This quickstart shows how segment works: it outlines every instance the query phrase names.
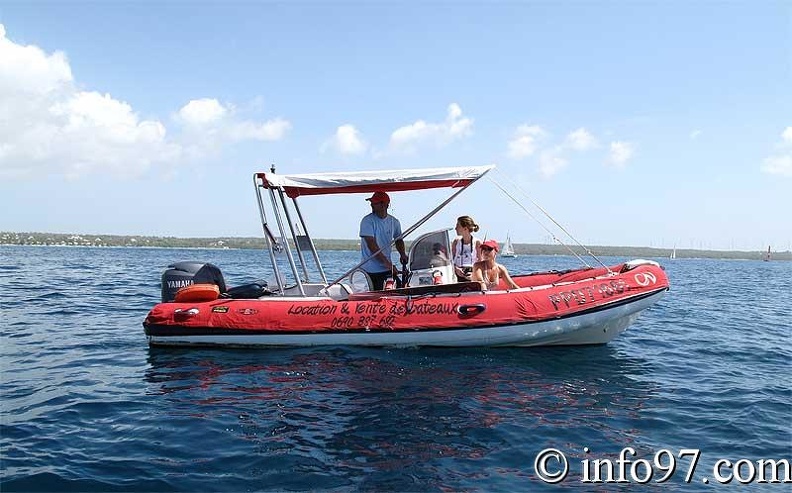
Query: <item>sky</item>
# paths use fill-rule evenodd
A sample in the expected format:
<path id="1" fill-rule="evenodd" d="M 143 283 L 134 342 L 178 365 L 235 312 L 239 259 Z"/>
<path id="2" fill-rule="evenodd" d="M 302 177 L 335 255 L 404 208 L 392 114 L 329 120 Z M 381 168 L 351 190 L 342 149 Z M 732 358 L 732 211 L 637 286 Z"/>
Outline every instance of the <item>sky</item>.
<path id="1" fill-rule="evenodd" d="M 555 220 L 583 244 L 737 250 L 792 250 L 792 3 L 785 1 L 429 1 L 291 1 L 181 1 L 9 1 L 0 4 L 0 231 L 205 237 L 262 235 L 251 175 L 275 165 L 278 174 L 491 165 L 497 168 L 463 193 L 420 231 L 454 226 L 457 215 L 471 215 L 480 226 L 479 236 L 523 243 L 575 242 L 552 225 Z M 339 197 L 306 197 L 299 203 L 314 238 L 357 238 L 360 217 L 371 211 L 362 194 Z M 436 192 L 399 192 L 392 195 L 391 213 L 407 228 L 449 195 Z M 509 189 L 515 201 L 502 193 L 499 186 Z"/>

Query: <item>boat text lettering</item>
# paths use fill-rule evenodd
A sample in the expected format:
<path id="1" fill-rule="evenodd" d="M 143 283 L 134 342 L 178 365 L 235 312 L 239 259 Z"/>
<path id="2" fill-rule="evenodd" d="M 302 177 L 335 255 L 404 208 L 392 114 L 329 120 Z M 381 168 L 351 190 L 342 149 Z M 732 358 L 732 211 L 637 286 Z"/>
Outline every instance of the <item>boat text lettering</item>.
<path id="1" fill-rule="evenodd" d="M 395 321 L 395 316 L 387 316 L 379 317 L 376 315 L 367 315 L 359 317 L 349 316 L 343 316 L 337 317 L 331 320 L 330 325 L 331 328 L 339 328 L 343 329 L 356 328 L 365 328 L 367 329 L 372 327 L 387 328 L 392 328 Z"/>
<path id="2" fill-rule="evenodd" d="M 597 285 L 586 286 L 576 289 L 560 292 L 556 294 L 549 295 L 549 299 L 557 311 L 561 307 L 569 308 L 574 305 L 581 305 L 596 301 L 595 293 L 599 293 L 600 298 L 607 298 L 614 295 L 623 293 L 627 288 L 627 283 L 620 279 Z"/>
<path id="3" fill-rule="evenodd" d="M 566 307 L 570 307 L 570 303 L 581 305 L 586 303 L 587 299 L 592 302 L 595 301 L 594 295 L 594 291 L 590 285 L 583 288 L 560 292 L 557 294 L 549 295 L 549 299 L 553 304 L 555 309 L 558 310 L 560 304 L 563 302 Z"/>
<path id="4" fill-rule="evenodd" d="M 448 303 L 425 301 L 418 303 L 409 302 L 396 304 L 368 303 L 362 303 L 355 306 L 353 310 L 348 310 L 347 313 L 353 311 L 355 315 L 345 313 L 342 308 L 340 316 L 333 318 L 330 322 L 330 327 L 338 329 L 365 328 L 363 329 L 379 328 L 393 329 L 398 318 L 405 318 L 412 315 L 456 315 L 459 303 Z M 306 309 L 308 307 L 300 307 Z"/>
<path id="5" fill-rule="evenodd" d="M 597 286 L 598 290 L 604 299 L 615 294 L 620 294 L 627 290 L 628 285 L 624 280 L 620 279 L 616 280 L 613 280 L 608 283 L 602 283 Z"/>
<path id="6" fill-rule="evenodd" d="M 353 327 L 355 317 L 351 316 L 340 316 L 342 317 L 337 317 L 331 320 L 330 325 L 331 328 L 349 328 Z"/>
<path id="7" fill-rule="evenodd" d="M 305 315 L 309 316 L 324 315 L 334 315 L 336 312 L 338 307 L 332 305 L 316 306 L 296 305 L 296 304 L 290 306 L 287 312 L 288 315 Z"/>
<path id="8" fill-rule="evenodd" d="M 169 280 L 167 281 L 167 285 L 169 289 L 181 288 L 192 285 L 194 280 L 190 279 L 185 279 L 187 280 Z"/>
<path id="9" fill-rule="evenodd" d="M 358 304 L 355 308 L 355 314 L 380 315 L 384 315 L 387 311 L 387 307 L 383 304 Z"/>
<path id="10" fill-rule="evenodd" d="M 420 303 L 408 303 L 393 305 L 391 307 L 390 314 L 397 316 L 404 316 L 412 314 L 418 314 L 422 315 L 431 314 L 436 314 L 440 315 L 449 314 L 456 314 L 458 303 L 434 303 L 427 301 Z"/>

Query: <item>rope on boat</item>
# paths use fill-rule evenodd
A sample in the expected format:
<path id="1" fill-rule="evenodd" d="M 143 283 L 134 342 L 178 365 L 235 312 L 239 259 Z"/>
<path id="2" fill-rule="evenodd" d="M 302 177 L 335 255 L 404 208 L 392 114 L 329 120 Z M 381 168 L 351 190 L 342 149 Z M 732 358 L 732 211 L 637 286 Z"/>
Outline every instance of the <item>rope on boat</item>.
<path id="1" fill-rule="evenodd" d="M 491 176 L 487 178 L 530 217 L 540 225 L 555 241 L 563 246 L 587 267 L 592 268 L 583 258 L 568 245 L 558 238 L 553 231 L 548 228 L 533 214 L 516 198 Z M 520 192 L 538 209 L 560 229 L 589 255 L 607 270 L 609 274 L 613 274 L 610 268 L 595 255 L 586 246 L 582 244 L 531 197 L 528 193 L 523 190 L 515 183 L 512 185 Z"/>

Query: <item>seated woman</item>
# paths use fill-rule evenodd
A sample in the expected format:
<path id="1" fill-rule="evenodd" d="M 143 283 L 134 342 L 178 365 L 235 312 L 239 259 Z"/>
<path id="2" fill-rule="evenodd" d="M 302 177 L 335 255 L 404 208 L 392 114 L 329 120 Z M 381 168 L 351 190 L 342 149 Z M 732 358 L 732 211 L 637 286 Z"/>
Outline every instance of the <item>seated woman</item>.
<path id="1" fill-rule="evenodd" d="M 472 235 L 479 230 L 479 227 L 470 216 L 461 216 L 457 219 L 456 228 L 456 232 L 458 236 L 453 240 L 451 248 L 455 272 L 459 282 L 471 281 L 472 267 L 479 258 L 480 260 L 479 251 L 481 244 L 481 240 Z"/>
<path id="2" fill-rule="evenodd" d="M 496 262 L 495 258 L 499 249 L 497 241 L 493 240 L 488 240 L 483 242 L 480 248 L 482 259 L 473 265 L 472 280 L 480 282 L 483 290 L 497 290 L 501 277 L 509 289 L 518 289 L 519 287 L 510 276 L 506 267 Z"/>

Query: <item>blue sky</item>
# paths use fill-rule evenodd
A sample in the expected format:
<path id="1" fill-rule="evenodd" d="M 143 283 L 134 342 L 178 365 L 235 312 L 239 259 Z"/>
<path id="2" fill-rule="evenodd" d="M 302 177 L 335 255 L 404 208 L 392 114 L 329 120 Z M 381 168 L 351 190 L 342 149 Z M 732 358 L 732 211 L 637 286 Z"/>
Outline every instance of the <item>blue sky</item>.
<path id="1" fill-rule="evenodd" d="M 0 230 L 174 236 L 257 236 L 261 234 L 251 176 L 275 163 L 279 173 L 289 173 L 496 164 L 492 179 L 526 192 L 581 241 L 587 244 L 754 250 L 792 248 L 792 5 L 788 2 L 318 2 L 11 2 L 0 7 Z M 548 242 L 548 233 L 485 178 L 458 198 L 427 227 L 453 227 L 456 215 L 471 214 L 482 227 L 480 236 L 529 243 Z M 361 195 L 306 199 L 301 204 L 316 238 L 356 238 L 359 218 L 370 210 Z M 446 195 L 394 193 L 392 211 L 407 228 Z"/>

